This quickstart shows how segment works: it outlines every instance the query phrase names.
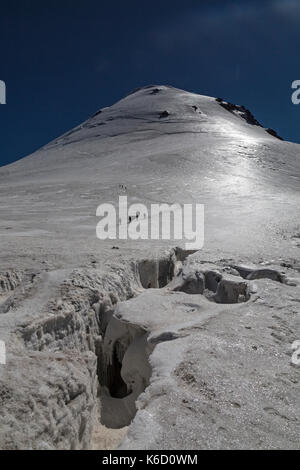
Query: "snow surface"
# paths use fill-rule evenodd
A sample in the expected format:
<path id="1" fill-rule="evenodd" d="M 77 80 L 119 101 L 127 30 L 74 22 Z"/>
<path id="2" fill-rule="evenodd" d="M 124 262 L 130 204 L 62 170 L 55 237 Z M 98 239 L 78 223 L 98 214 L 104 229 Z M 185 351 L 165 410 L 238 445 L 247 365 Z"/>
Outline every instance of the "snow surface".
<path id="1" fill-rule="evenodd" d="M 120 338 L 126 346 L 131 330 L 138 325 L 152 335 L 159 330 L 159 338 L 150 358 L 152 373 L 150 385 L 137 401 L 139 409 L 121 448 L 299 448 L 299 368 L 290 365 L 291 343 L 300 337 L 298 301 L 299 297 L 300 201 L 299 190 L 300 168 L 300 146 L 271 136 L 264 128 L 247 122 L 240 113 L 227 111 L 215 98 L 198 95 L 167 86 L 151 86 L 139 89 L 112 106 L 101 110 L 81 125 L 26 158 L 0 169 L 0 232 L 1 254 L 0 287 L 0 340 L 6 340 L 10 367 L 0 369 L 0 397 L 3 401 L 0 434 L 0 448 L 90 448 L 97 396 L 96 357 L 106 343 L 105 330 L 100 335 L 98 322 L 109 319 L 117 301 L 117 320 L 128 325 L 129 334 Z M 275 269 L 277 274 L 256 281 L 249 301 L 227 306 L 219 305 L 200 293 L 178 293 L 169 288 L 143 291 L 135 263 L 142 259 L 155 260 L 180 243 L 173 241 L 99 241 L 96 237 L 96 208 L 101 202 L 115 202 L 125 193 L 131 202 L 152 203 L 205 203 L 205 246 L 195 257 L 195 269 L 199 271 L 204 261 L 211 262 L 216 270 L 229 270 L 241 286 L 243 281 L 233 266 L 242 264 Z M 131 371 L 131 355 L 142 349 L 132 343 L 123 375 L 146 381 L 144 371 Z M 276 282 L 282 270 L 292 278 L 288 283 Z M 97 442 L 102 428 L 96 425 Z M 133 405 L 131 401 L 127 408 L 131 414 Z M 117 336 L 118 327 L 109 334 Z"/>
<path id="2" fill-rule="evenodd" d="M 25 265 L 31 264 L 31 257 L 44 258 L 56 264 L 60 256 L 69 263 L 76 257 L 92 255 L 102 244 L 95 238 L 96 208 L 101 202 L 116 202 L 121 192 L 118 185 L 125 184 L 130 202 L 205 203 L 205 250 L 261 254 L 272 257 L 273 253 L 289 256 L 299 253 L 292 238 L 299 228 L 299 180 L 300 158 L 299 145 L 281 141 L 271 136 L 261 127 L 249 124 L 242 118 L 226 110 L 214 98 L 193 94 L 167 86 L 157 86 L 139 90 L 120 101 L 30 156 L 0 169 L 1 212 L 0 235 L 5 254 L 2 262 L 10 264 L 13 257 L 19 261 L 18 245 L 22 250 Z M 147 249 L 147 245 L 134 243 L 135 248 Z M 159 117 L 166 109 L 171 114 L 166 118 Z"/>

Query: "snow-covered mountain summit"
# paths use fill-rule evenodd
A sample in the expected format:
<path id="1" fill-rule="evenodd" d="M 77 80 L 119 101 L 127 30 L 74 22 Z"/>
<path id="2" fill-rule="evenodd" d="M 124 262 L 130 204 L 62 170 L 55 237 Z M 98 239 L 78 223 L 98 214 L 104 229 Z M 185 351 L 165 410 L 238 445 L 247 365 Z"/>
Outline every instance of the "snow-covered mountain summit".
<path id="1" fill-rule="evenodd" d="M 157 132 L 169 134 L 180 132 L 203 133 L 212 133 L 225 136 L 237 136 L 247 133 L 257 138 L 265 138 L 265 132 L 249 111 L 241 106 L 235 106 L 220 99 L 194 94 L 168 86 L 148 86 L 136 90 L 110 107 L 101 109 L 85 122 L 55 141 L 55 145 L 65 145 L 82 140 L 94 138 L 118 136 L 135 132 Z"/>

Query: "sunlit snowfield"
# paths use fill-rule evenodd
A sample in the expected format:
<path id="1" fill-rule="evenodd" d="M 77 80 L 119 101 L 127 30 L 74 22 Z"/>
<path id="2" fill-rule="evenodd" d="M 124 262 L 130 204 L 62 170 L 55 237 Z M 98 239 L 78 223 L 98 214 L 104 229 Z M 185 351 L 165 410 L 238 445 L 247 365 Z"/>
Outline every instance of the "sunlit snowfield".
<path id="1" fill-rule="evenodd" d="M 155 87 L 143 89 L 125 98 L 110 108 L 105 108 L 97 115 L 29 157 L 7 167 L 1 168 L 1 230 L 0 235 L 5 254 L 11 258 L 17 256 L 16 244 L 21 244 L 23 257 L 28 249 L 34 248 L 36 258 L 45 254 L 67 256 L 71 238 L 73 254 L 74 242 L 81 247 L 75 251 L 78 256 L 101 246 L 95 237 L 96 209 L 101 202 L 118 202 L 120 184 L 126 185 L 129 202 L 156 203 L 205 203 L 205 249 L 215 249 L 270 254 L 274 249 L 288 255 L 294 248 L 293 236 L 298 230 L 297 216 L 299 207 L 299 145 L 281 141 L 271 136 L 262 128 L 249 124 L 241 117 L 224 109 L 212 98 L 189 93 L 169 87 Z M 166 117 L 159 117 L 165 110 L 170 114 Z M 30 262 L 31 252 L 26 261 Z M 157 88 L 160 92 L 152 93 Z"/>

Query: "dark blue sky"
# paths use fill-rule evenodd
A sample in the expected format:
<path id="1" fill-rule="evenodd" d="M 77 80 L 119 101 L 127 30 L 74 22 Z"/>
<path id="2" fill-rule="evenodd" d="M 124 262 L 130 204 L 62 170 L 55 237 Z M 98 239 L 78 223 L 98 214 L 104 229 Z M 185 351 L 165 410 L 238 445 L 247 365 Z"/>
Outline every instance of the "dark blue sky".
<path id="1" fill-rule="evenodd" d="M 0 105 L 1 140 L 0 165 L 6 164 L 28 154 L 83 121 L 101 107 L 110 105 L 138 86 L 149 84 L 168 84 L 202 94 L 218 96 L 249 108 L 264 126 L 276 129 L 284 138 L 300 143 L 299 125 L 300 107 L 291 103 L 291 82 L 300 78 L 299 56 L 300 50 L 300 0 L 220 1 L 159 0 L 143 1 L 59 0 L 2 0 L 0 10 L 0 42 L 1 48 L 0 79 L 7 83 L 7 105 Z"/>

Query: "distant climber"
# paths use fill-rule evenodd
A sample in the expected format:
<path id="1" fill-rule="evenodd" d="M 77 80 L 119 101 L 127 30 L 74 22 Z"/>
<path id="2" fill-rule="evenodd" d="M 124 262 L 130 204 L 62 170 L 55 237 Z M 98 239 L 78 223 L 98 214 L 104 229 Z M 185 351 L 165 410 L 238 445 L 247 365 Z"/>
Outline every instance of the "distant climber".
<path id="1" fill-rule="evenodd" d="M 162 118 L 166 118 L 171 114 L 166 110 L 162 112 L 161 113 L 159 117 L 160 119 Z"/>

